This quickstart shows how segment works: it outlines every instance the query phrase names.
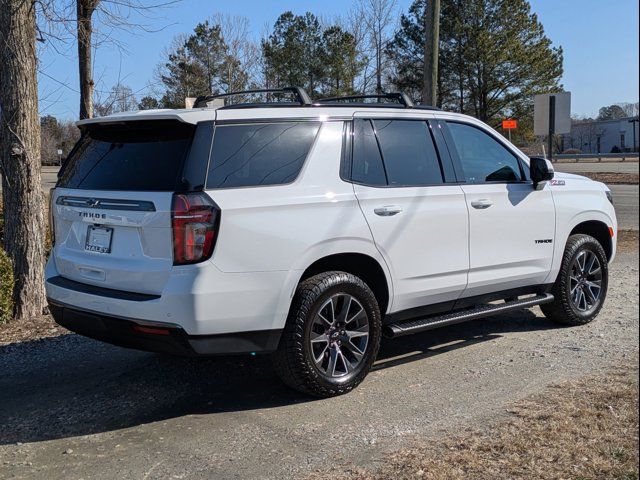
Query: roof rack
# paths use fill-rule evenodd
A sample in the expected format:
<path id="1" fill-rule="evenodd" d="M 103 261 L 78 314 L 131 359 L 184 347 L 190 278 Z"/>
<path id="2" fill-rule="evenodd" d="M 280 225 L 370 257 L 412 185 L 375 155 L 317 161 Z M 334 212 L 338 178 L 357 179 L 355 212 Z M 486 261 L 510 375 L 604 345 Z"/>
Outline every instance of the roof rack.
<path id="1" fill-rule="evenodd" d="M 284 93 L 291 94 L 295 97 L 298 104 L 302 106 L 312 105 L 312 101 L 307 92 L 302 87 L 284 87 L 286 88 L 268 89 L 258 89 L 223 93 L 212 95 L 206 95 L 197 97 L 192 108 L 197 108 L 206 107 L 209 102 L 214 99 L 240 95 L 247 95 L 263 93 Z M 277 102 L 276 105 L 281 105 L 285 102 Z M 250 104 L 252 106 L 256 106 L 255 102 Z M 289 106 L 291 102 L 286 102 Z M 273 102 L 264 102 L 267 103 L 275 103 Z"/>
<path id="2" fill-rule="evenodd" d="M 349 102 L 353 102 L 357 100 L 377 99 L 380 100 L 394 100 L 405 108 L 414 108 L 414 103 L 405 92 L 395 92 L 393 93 L 358 95 L 354 95 L 335 97 L 326 98 L 318 100 L 316 103 L 323 103 L 342 102 L 344 101 Z"/>

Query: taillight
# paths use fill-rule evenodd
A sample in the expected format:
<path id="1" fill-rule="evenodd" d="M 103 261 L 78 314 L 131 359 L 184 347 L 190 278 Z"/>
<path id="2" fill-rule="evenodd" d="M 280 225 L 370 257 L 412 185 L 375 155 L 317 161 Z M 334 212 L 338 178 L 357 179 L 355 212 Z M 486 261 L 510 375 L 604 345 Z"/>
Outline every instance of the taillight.
<path id="1" fill-rule="evenodd" d="M 206 260 L 211 256 L 215 243 L 220 216 L 220 210 L 207 195 L 200 193 L 191 193 L 187 194 L 174 194 L 172 202 L 172 225 L 173 235 L 174 265 L 192 264 Z"/>

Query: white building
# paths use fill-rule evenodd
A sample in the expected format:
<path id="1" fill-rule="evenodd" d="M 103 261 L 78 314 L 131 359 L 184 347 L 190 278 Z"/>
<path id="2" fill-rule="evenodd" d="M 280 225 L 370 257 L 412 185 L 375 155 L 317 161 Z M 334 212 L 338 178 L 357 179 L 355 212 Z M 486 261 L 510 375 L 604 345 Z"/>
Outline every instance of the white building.
<path id="1" fill-rule="evenodd" d="M 627 117 L 621 119 L 573 123 L 570 133 L 563 136 L 563 150 L 570 149 L 577 149 L 584 153 L 609 153 L 613 151 L 638 151 L 638 146 L 640 141 L 638 117 Z"/>

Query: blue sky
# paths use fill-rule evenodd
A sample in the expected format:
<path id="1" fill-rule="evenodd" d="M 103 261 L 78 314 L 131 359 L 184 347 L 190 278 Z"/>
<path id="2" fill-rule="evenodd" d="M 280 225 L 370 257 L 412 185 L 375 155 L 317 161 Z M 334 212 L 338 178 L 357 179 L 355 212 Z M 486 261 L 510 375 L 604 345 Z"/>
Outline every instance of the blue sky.
<path id="1" fill-rule="evenodd" d="M 564 49 L 564 75 L 562 81 L 565 89 L 572 92 L 572 114 L 594 116 L 600 106 L 621 102 L 637 102 L 639 95 L 639 33 L 638 29 L 639 1 L 632 0 L 530 0 L 534 12 L 538 14 L 549 38 Z M 280 13 L 290 9 L 299 14 L 308 11 L 330 18 L 350 9 L 353 0 L 290 1 L 274 0 L 236 0 L 232 2 L 223 2 L 216 0 L 184 0 L 176 6 L 164 9 L 156 14 L 153 23 L 166 25 L 161 31 L 151 33 L 139 32 L 131 34 L 119 30 L 115 35 L 128 51 L 123 53 L 113 45 L 104 45 L 96 51 L 94 69 L 98 90 L 108 90 L 119 78 L 141 96 L 149 91 L 149 83 L 153 81 L 153 71 L 161 60 L 163 50 L 177 34 L 190 32 L 197 23 L 216 12 L 245 16 L 249 19 L 256 38 L 268 27 L 272 25 Z M 74 120 L 77 116 L 79 100 L 75 42 L 64 45 L 56 45 L 56 49 L 44 48 L 40 58 L 40 85 L 41 113 Z M 412 1 L 398 0 L 399 8 L 405 12 Z M 149 19 L 138 22 L 152 23 Z"/>

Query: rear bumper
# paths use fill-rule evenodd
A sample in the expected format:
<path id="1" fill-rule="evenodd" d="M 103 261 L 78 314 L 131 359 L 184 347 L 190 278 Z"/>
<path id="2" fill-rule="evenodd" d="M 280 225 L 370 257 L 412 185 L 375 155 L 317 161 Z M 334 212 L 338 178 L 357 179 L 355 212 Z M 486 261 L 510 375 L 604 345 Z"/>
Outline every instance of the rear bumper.
<path id="1" fill-rule="evenodd" d="M 119 346 L 154 352 L 185 356 L 201 356 L 273 352 L 277 348 L 282 330 L 267 330 L 240 332 L 212 335 L 189 335 L 178 325 L 163 323 L 134 320 L 79 309 L 58 303 L 49 299 L 50 310 L 56 322 L 62 326 L 78 334 Z"/>
<path id="2" fill-rule="evenodd" d="M 293 291 L 297 282 L 296 271 L 286 272 L 266 272 L 232 273 L 222 272 L 209 262 L 173 268 L 161 292 L 155 294 L 130 292 L 112 288 L 115 282 L 108 282 L 109 288 L 99 282 L 84 281 L 61 275 L 57 268 L 54 254 L 47 263 L 45 274 L 46 293 L 51 302 L 78 310 L 90 312 L 105 316 L 136 321 L 174 325 L 182 329 L 186 335 L 196 337 L 235 334 L 239 332 L 280 330 L 284 327 Z"/>

